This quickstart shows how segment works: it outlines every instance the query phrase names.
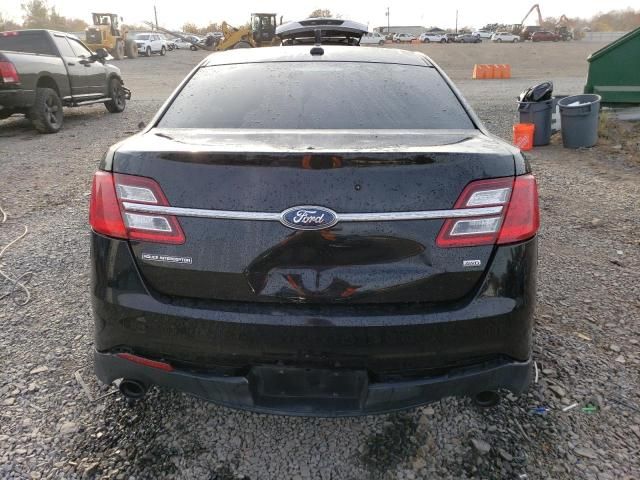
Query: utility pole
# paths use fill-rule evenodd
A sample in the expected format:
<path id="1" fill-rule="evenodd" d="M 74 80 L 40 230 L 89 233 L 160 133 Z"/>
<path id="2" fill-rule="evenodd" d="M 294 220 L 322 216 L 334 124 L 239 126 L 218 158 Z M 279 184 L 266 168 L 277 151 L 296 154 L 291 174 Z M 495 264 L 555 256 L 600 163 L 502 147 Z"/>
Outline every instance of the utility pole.
<path id="1" fill-rule="evenodd" d="M 154 10 L 155 22 L 156 30 L 158 30 L 158 26 L 157 9 L 155 3 L 154 4 Z"/>
<path id="2" fill-rule="evenodd" d="M 455 28 L 455 32 L 457 35 L 458 31 L 458 10 L 456 10 L 456 15 Z"/>
<path id="3" fill-rule="evenodd" d="M 388 22 L 387 34 L 391 33 L 390 32 L 390 9 L 388 6 L 387 9 L 386 14 Z"/>

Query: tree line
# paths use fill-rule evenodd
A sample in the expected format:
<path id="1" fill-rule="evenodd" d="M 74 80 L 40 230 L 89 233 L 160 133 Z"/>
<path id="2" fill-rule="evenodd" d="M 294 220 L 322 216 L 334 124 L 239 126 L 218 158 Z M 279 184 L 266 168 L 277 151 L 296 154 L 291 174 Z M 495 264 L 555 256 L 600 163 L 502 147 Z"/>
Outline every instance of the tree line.
<path id="1" fill-rule="evenodd" d="M 77 32 L 85 30 L 88 25 L 83 19 L 65 17 L 59 14 L 55 6 L 49 6 L 47 0 L 29 0 L 21 5 L 24 21 L 20 23 L 4 18 L 0 11 L 0 31 L 13 30 L 24 28 L 44 28 L 62 31 Z M 610 31 L 628 31 L 640 26 L 640 10 L 629 9 L 615 10 L 604 13 L 599 13 L 590 19 L 586 19 L 577 17 L 569 18 L 568 26 L 575 30 Z M 201 27 L 191 22 L 183 25 L 182 32 L 203 35 L 209 32 L 222 31 L 222 24 L 217 22 L 211 22 L 207 25 Z M 310 13 L 308 17 L 326 17 L 341 18 L 340 14 L 335 14 L 328 9 L 316 9 Z M 543 22 L 543 27 L 553 29 L 559 22 L 560 18 L 546 17 Z M 137 25 L 130 25 L 129 30 L 144 30 L 148 27 Z M 249 26 L 248 22 L 243 25 L 236 25 L 236 27 L 244 27 Z"/>
<path id="2" fill-rule="evenodd" d="M 0 31 L 31 28 L 37 29 L 42 28 L 62 31 L 73 32 L 83 31 L 89 25 L 83 20 L 75 18 L 70 18 L 60 15 L 55 6 L 49 6 L 46 0 L 30 0 L 20 5 L 23 13 L 23 23 L 19 24 L 11 20 L 4 18 L 0 11 Z"/>

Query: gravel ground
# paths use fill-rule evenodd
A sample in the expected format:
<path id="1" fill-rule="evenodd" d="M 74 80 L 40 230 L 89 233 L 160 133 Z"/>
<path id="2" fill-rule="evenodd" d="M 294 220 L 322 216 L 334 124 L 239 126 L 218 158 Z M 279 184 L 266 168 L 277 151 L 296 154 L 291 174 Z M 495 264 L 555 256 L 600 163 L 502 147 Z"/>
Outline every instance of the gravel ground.
<path id="1" fill-rule="evenodd" d="M 54 136 L 36 135 L 23 118 L 0 121 L 0 204 L 9 217 L 0 227 L 0 246 L 5 246 L 28 227 L 28 234 L 9 249 L 0 261 L 0 269 L 13 276 L 31 272 L 30 301 L 22 307 L 14 302 L 25 299 L 21 291 L 0 300 L 0 478 L 70 478 L 345 479 L 488 478 L 521 479 L 640 479 L 640 354 L 638 326 L 640 319 L 640 155 L 632 142 L 579 151 L 563 150 L 555 137 L 552 146 L 535 149 L 529 156 L 540 183 L 542 218 L 535 355 L 540 375 L 528 394 L 517 398 L 507 395 L 495 409 L 479 410 L 467 399 L 446 399 L 433 405 L 398 414 L 348 419 L 305 419 L 253 414 L 223 408 L 171 391 L 153 389 L 145 402 L 128 408 L 113 387 L 101 387 L 91 373 L 92 324 L 88 294 L 88 249 L 87 204 L 91 176 L 107 146 L 138 130 L 138 123 L 146 121 L 202 54 L 182 51 L 160 57 L 118 62 L 135 97 L 122 115 L 111 115 L 101 106 L 68 110 L 65 130 Z M 534 45 L 422 46 L 447 69 L 491 130 L 507 139 L 514 119 L 514 97 L 527 85 L 546 77 L 557 81 L 564 94 L 579 91 L 585 75 L 583 58 L 598 45 L 573 43 L 534 50 Z M 500 57 L 512 62 L 514 80 L 475 82 L 467 80 L 472 62 L 494 62 Z M 529 65 L 531 56 L 544 54 L 545 66 L 537 71 Z M 10 283 L 0 283 L 0 298 L 10 290 Z"/>

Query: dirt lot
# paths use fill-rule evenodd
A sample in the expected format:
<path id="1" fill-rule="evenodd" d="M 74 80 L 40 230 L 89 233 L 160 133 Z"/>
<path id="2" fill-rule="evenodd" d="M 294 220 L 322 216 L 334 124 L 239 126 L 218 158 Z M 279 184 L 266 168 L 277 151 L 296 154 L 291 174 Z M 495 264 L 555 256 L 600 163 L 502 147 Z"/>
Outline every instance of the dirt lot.
<path id="1" fill-rule="evenodd" d="M 138 130 L 139 122 L 146 122 L 202 54 L 179 50 L 162 57 L 117 62 L 134 96 L 123 115 L 108 114 L 101 105 L 67 111 L 66 128 L 56 136 L 37 135 L 23 118 L 0 121 L 0 205 L 9 217 L 0 227 L 0 249 L 28 229 L 27 235 L 8 249 L 0 261 L 0 269 L 13 277 L 30 272 L 30 302 L 19 307 L 24 291 L 5 296 L 12 284 L 0 282 L 0 478 L 68 478 L 347 479 L 486 478 L 522 479 L 640 479 L 640 218 L 640 168 L 637 136 L 621 143 L 608 137 L 599 148 L 577 151 L 563 149 L 558 138 L 528 155 L 540 184 L 542 216 L 535 354 L 540 376 L 527 395 L 517 398 L 508 396 L 493 410 L 477 410 L 468 399 L 451 399 L 401 414 L 349 419 L 309 419 L 250 414 L 226 409 L 177 393 L 154 389 L 145 402 L 128 409 L 113 388 L 100 388 L 91 374 L 92 322 L 89 303 L 87 202 L 91 176 L 107 147 Z M 425 50 L 447 70 L 491 130 L 508 139 L 515 116 L 514 98 L 523 88 L 539 80 L 554 79 L 557 93 L 579 93 L 586 74 L 586 56 L 600 45 L 575 43 L 568 44 L 409 46 Z M 472 63 L 511 63 L 514 76 L 512 80 L 470 81 Z M 73 374 L 78 371 L 91 399 Z"/>

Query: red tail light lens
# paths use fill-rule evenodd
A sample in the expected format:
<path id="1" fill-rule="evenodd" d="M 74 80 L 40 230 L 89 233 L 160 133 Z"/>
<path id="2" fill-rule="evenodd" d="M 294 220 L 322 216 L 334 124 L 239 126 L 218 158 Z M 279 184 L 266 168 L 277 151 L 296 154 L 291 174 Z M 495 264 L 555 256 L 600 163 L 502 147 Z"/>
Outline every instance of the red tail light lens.
<path id="1" fill-rule="evenodd" d="M 514 178 L 505 178 L 475 181 L 469 184 L 464 190 L 456 202 L 454 209 L 467 209 L 502 206 L 502 210 L 496 214 L 482 217 L 474 216 L 463 218 L 449 219 L 444 222 L 436 241 L 437 246 L 442 248 L 461 247 L 511 243 L 525 240 L 534 236 L 538 229 L 539 223 L 538 199 L 535 178 L 531 175 L 525 175 Z"/>
<path id="2" fill-rule="evenodd" d="M 526 240 L 534 236 L 537 232 L 540 225 L 538 192 L 536 181 L 534 175 L 524 175 L 515 178 L 512 194 L 497 242 L 499 244 L 504 244 L 513 243 Z"/>
<path id="3" fill-rule="evenodd" d="M 136 212 L 136 205 L 147 205 L 170 206 L 160 187 L 154 180 L 144 177 L 104 172 L 97 172 L 94 177 L 90 209 L 90 223 L 94 231 L 112 237 L 149 242 L 173 244 L 181 244 L 185 242 L 185 237 L 177 218 L 170 215 Z"/>
<path id="4" fill-rule="evenodd" d="M 10 62 L 4 61 L 0 61 L 0 78 L 5 84 L 12 83 L 16 84 L 20 82 L 20 78 L 14 65 Z"/>
<path id="5" fill-rule="evenodd" d="M 117 199 L 113 175 L 107 172 L 99 171 L 94 176 L 92 185 L 89 215 L 89 221 L 92 228 L 95 232 L 111 237 L 125 239 L 127 238 L 126 228 L 123 221 L 118 200 Z"/>

